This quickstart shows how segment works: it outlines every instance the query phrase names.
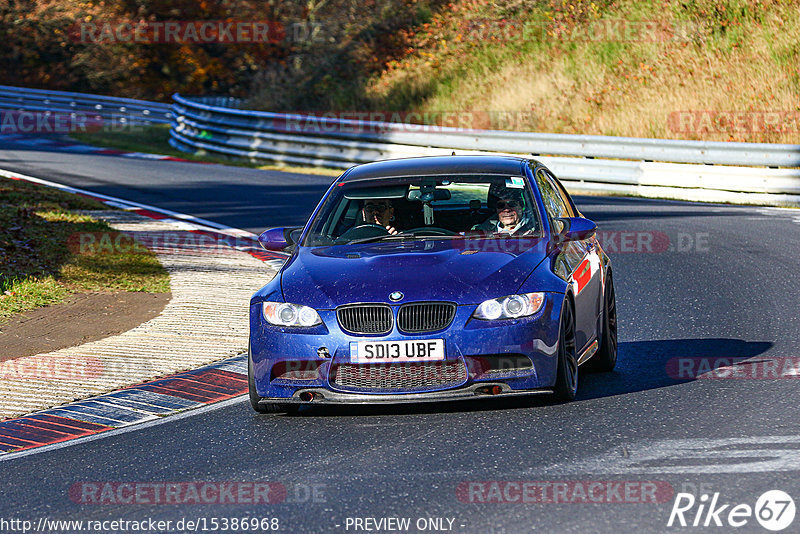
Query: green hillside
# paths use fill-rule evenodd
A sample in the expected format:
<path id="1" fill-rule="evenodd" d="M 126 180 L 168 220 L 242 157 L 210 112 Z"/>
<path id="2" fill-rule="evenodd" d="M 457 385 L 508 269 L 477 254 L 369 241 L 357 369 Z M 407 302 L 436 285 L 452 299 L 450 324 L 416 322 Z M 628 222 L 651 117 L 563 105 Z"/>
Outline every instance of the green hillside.
<path id="1" fill-rule="evenodd" d="M 335 109 L 416 110 L 432 121 L 448 122 L 454 112 L 470 112 L 473 126 L 536 131 L 646 137 L 800 143 L 800 2 L 764 2 L 739 0 L 578 2 L 501 0 L 496 2 L 467 0 L 446 5 L 415 30 L 402 33 L 408 43 L 401 54 L 386 61 L 380 70 L 366 77 L 356 89 L 346 79 L 317 95 L 316 107 Z M 251 100 L 257 106 L 269 100 L 258 94 Z M 302 110 L 307 92 L 296 103 Z"/>
<path id="2" fill-rule="evenodd" d="M 0 57 L 0 75 L 6 84 L 97 93 L 168 101 L 172 93 L 228 95 L 247 98 L 253 108 L 274 111 L 403 111 L 421 114 L 424 121 L 451 124 L 454 116 L 465 127 L 650 137 L 800 143 L 800 2 L 768 0 L 577 0 L 289 0 L 278 2 L 211 0 L 152 0 L 144 3 L 125 0 L 27 0 L 0 2 L 0 34 L 5 48 Z M 174 21 L 197 28 L 204 21 L 267 22 L 272 30 L 266 42 L 131 42 L 83 37 L 87 27 L 100 28 L 109 21 L 117 27 L 124 23 L 156 25 Z"/>

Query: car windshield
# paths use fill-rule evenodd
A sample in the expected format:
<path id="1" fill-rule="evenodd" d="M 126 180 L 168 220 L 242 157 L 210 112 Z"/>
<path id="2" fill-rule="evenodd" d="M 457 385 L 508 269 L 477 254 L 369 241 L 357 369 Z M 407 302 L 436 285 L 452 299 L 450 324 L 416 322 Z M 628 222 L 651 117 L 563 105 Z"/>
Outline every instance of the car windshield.
<path id="1" fill-rule="evenodd" d="M 541 223 L 526 179 L 520 176 L 498 175 L 437 175 L 378 179 L 343 182 L 333 189 L 315 218 L 303 243 L 304 246 L 321 246 L 401 239 L 449 239 L 467 236 L 479 236 L 488 238 L 537 237 L 541 236 Z"/>

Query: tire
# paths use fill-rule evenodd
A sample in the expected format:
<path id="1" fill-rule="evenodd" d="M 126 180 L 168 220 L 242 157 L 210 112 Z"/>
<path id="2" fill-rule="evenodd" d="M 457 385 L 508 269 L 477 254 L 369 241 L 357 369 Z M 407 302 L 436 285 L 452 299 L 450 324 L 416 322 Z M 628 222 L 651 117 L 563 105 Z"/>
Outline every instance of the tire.
<path id="1" fill-rule="evenodd" d="M 251 354 L 248 354 L 248 387 L 249 399 L 253 410 L 259 413 L 267 413 L 265 407 L 259 404 L 260 398 L 256 390 L 252 359 Z"/>
<path id="2" fill-rule="evenodd" d="M 570 300 L 566 297 L 562 310 L 560 324 L 558 348 L 557 375 L 553 391 L 555 399 L 561 402 L 568 402 L 574 400 L 577 394 L 578 384 L 578 369 L 575 338 L 575 327 L 574 314 Z"/>
<path id="3" fill-rule="evenodd" d="M 618 348 L 617 323 L 617 318 L 615 292 L 613 279 L 609 270 L 606 281 L 606 285 L 604 293 L 604 301 L 601 340 L 599 349 L 595 355 L 585 364 L 587 370 L 593 372 L 609 372 L 613 370 L 616 364 Z"/>
<path id="4" fill-rule="evenodd" d="M 262 414 L 271 413 L 295 413 L 299 410 L 297 405 L 285 403 L 272 403 L 260 404 L 261 398 L 256 391 L 254 374 L 253 369 L 252 357 L 248 353 L 248 390 L 250 403 L 254 411 Z"/>

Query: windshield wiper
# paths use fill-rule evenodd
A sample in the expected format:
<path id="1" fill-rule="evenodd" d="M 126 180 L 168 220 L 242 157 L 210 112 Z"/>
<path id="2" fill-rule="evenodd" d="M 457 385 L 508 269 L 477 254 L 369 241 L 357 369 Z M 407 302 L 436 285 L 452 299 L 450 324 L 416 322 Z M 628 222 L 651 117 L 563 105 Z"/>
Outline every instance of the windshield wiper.
<path id="1" fill-rule="evenodd" d="M 462 239 L 466 237 L 460 234 L 450 235 L 428 235 L 417 233 L 402 232 L 395 234 L 391 234 L 359 239 L 346 243 L 349 244 L 354 244 L 374 242 L 395 239 L 404 239 L 411 238 L 421 240 L 439 240 Z"/>
<path id="2" fill-rule="evenodd" d="M 365 238 L 358 239 L 350 241 L 345 244 L 354 244 L 375 242 L 390 238 L 395 238 L 416 237 L 413 233 L 402 232 L 395 234 L 389 234 L 376 236 Z"/>

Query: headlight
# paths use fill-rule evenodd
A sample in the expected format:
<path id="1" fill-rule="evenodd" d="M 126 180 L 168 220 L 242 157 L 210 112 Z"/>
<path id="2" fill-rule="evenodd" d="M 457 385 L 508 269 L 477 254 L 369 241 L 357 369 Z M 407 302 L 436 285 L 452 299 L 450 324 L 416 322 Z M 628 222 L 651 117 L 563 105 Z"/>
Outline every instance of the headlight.
<path id="1" fill-rule="evenodd" d="M 317 312 L 311 307 L 289 303 L 263 302 L 262 306 L 264 319 L 272 325 L 294 327 L 310 327 L 322 323 L 321 319 Z"/>
<path id="2" fill-rule="evenodd" d="M 528 294 L 513 295 L 484 301 L 477 308 L 473 314 L 474 318 L 486 320 L 509 319 L 533 315 L 540 310 L 544 302 L 544 293 L 526 293 Z"/>

